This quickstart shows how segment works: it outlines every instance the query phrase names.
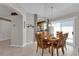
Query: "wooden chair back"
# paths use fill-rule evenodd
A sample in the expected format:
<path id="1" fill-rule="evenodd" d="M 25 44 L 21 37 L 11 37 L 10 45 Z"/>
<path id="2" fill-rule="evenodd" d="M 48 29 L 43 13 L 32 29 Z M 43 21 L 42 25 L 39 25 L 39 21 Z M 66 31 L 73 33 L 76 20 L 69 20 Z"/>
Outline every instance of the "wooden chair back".
<path id="1" fill-rule="evenodd" d="M 65 35 L 61 34 L 60 33 L 60 38 L 58 42 L 57 47 L 64 47 L 65 46 L 68 35 L 68 33 L 63 34 Z"/>
<path id="2" fill-rule="evenodd" d="M 49 32 L 45 31 L 43 32 L 44 38 L 45 36 L 47 40 L 51 40 L 52 38 L 51 34 Z"/>
<path id="3" fill-rule="evenodd" d="M 65 43 L 64 37 L 62 33 L 59 34 L 59 39 L 57 44 L 57 48 L 65 46 L 64 45 L 64 41 Z"/>
<path id="4" fill-rule="evenodd" d="M 43 35 L 42 34 L 44 33 L 40 32 L 38 32 L 36 33 L 37 45 L 42 48 L 43 46 Z"/>
<path id="5" fill-rule="evenodd" d="M 37 45 L 41 48 L 47 48 L 48 46 L 48 42 L 47 41 L 43 41 L 45 40 L 45 36 L 46 36 L 46 40 L 49 40 L 50 39 L 50 35 L 48 33 L 40 32 L 38 33 L 36 33 Z"/>
<path id="6" fill-rule="evenodd" d="M 64 40 L 67 40 L 68 36 L 68 33 L 65 33 L 64 36 Z"/>
<path id="7" fill-rule="evenodd" d="M 57 38 L 62 39 L 63 32 L 62 34 L 62 32 L 58 32 L 57 30 L 56 36 Z"/>

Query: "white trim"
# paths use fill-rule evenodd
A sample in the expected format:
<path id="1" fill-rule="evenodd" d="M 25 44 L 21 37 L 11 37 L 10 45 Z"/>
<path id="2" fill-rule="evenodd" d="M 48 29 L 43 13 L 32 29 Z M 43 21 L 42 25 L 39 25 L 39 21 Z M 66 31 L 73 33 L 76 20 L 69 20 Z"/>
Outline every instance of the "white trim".
<path id="1" fill-rule="evenodd" d="M 16 47 L 24 47 L 31 44 L 36 43 L 34 42 L 29 42 L 23 45 L 11 45 L 9 46 Z"/>
<path id="2" fill-rule="evenodd" d="M 21 45 L 9 45 L 12 47 L 24 47 Z"/>
<path id="3" fill-rule="evenodd" d="M 10 39 L 6 39 L 0 38 L 0 41 L 8 40 Z"/>
<path id="4" fill-rule="evenodd" d="M 32 44 L 36 42 L 29 42 L 27 43 L 25 44 L 27 45 Z"/>
<path id="5" fill-rule="evenodd" d="M 23 44 L 22 48 L 23 47 L 24 47 L 28 44 Z"/>
<path id="6" fill-rule="evenodd" d="M 34 42 L 29 42 L 25 44 L 21 47 L 24 47 L 31 44 L 36 43 Z"/>

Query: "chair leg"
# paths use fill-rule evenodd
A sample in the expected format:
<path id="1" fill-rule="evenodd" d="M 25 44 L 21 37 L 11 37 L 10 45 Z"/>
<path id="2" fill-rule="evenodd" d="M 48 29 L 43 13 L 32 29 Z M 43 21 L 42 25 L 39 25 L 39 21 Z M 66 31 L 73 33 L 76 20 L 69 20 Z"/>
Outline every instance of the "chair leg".
<path id="1" fill-rule="evenodd" d="M 58 49 L 57 47 L 57 56 L 59 56 Z"/>
<path id="2" fill-rule="evenodd" d="M 65 46 L 66 50 L 67 50 L 66 44 Z"/>
<path id="3" fill-rule="evenodd" d="M 62 52 L 64 55 L 64 48 L 62 48 Z"/>
<path id="4" fill-rule="evenodd" d="M 50 46 L 49 48 L 49 54 L 50 52 Z"/>
<path id="5" fill-rule="evenodd" d="M 42 51 L 42 55 L 43 57 L 44 50 L 43 48 Z"/>
<path id="6" fill-rule="evenodd" d="M 37 53 L 38 51 L 38 45 L 36 51 Z"/>
<path id="7" fill-rule="evenodd" d="M 52 55 L 53 57 L 53 47 L 51 47 Z"/>

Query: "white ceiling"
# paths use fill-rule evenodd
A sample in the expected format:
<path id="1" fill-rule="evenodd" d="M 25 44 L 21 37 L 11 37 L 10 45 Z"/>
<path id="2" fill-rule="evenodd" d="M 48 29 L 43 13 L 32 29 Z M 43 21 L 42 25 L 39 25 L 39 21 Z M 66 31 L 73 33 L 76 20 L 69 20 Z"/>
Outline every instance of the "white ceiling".
<path id="1" fill-rule="evenodd" d="M 45 17 L 50 18 L 51 14 L 53 15 L 53 19 L 54 18 L 66 15 L 77 12 L 79 12 L 79 4 L 77 3 L 24 3 L 19 5 L 23 6 L 21 7 L 24 8 L 25 11 L 33 14 L 37 14 L 42 17 Z M 51 6 L 53 6 L 53 11 L 51 11 Z"/>
<path id="2" fill-rule="evenodd" d="M 19 6 L 22 8 L 23 8 L 24 11 L 27 12 L 34 14 L 38 14 L 39 16 L 44 17 L 50 18 L 52 13 L 52 17 L 55 18 L 59 17 L 73 13 L 78 13 L 79 11 L 79 3 L 20 3 L 16 5 Z M 0 4 L 0 10 L 4 11 L 5 14 L 5 11 L 9 11 L 6 13 L 9 14 L 13 11 L 16 11 L 14 10 L 13 10 L 9 7 L 3 5 L 5 4 Z M 53 10 L 51 12 L 51 6 L 53 6 Z"/>
<path id="3" fill-rule="evenodd" d="M 6 15 L 4 14 L 8 15 L 11 15 L 11 12 L 16 12 L 16 10 L 12 8 L 4 3 L 0 4 L 0 15 Z M 18 13 L 19 12 L 17 12 L 17 13 Z"/>

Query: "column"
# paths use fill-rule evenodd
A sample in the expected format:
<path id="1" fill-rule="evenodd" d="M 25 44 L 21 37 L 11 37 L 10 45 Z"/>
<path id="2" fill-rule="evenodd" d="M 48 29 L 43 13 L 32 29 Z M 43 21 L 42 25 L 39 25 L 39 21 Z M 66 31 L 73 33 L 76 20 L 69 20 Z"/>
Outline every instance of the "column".
<path id="1" fill-rule="evenodd" d="M 12 29 L 11 40 L 11 44 L 10 42 L 11 46 L 18 47 L 23 47 L 23 16 L 22 15 L 18 15 L 16 16 L 12 16 Z"/>
<path id="2" fill-rule="evenodd" d="M 34 14 L 34 34 L 36 33 L 37 29 L 37 14 Z M 34 41 L 36 41 L 35 35 L 34 36 Z"/>
<path id="3" fill-rule="evenodd" d="M 73 40 L 73 44 L 74 48 L 73 55 L 79 55 L 79 16 L 77 16 L 74 20 L 74 30 L 73 37 L 74 35 Z"/>

